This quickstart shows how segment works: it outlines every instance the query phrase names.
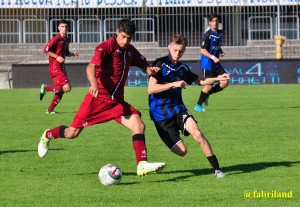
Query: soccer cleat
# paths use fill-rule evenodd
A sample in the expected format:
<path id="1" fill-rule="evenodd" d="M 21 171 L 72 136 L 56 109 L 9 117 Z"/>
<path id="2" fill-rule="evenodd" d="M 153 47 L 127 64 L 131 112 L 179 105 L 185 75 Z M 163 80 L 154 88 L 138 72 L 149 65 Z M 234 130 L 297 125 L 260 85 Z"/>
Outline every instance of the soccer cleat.
<path id="1" fill-rule="evenodd" d="M 208 97 L 203 101 L 205 102 L 203 102 L 205 106 L 208 106 L 208 98 L 210 97 Z"/>
<path id="2" fill-rule="evenodd" d="M 40 141 L 38 145 L 38 154 L 40 157 L 44 157 L 47 154 L 48 150 L 49 143 L 50 139 L 46 138 L 46 131 L 49 130 L 48 128 L 47 130 L 45 130 L 41 137 Z"/>
<path id="3" fill-rule="evenodd" d="M 205 112 L 205 110 L 201 105 L 197 104 L 196 104 L 194 109 L 199 112 Z"/>
<path id="4" fill-rule="evenodd" d="M 47 109 L 46 114 L 57 114 L 57 112 L 55 111 L 50 111 L 50 113 Z"/>
<path id="5" fill-rule="evenodd" d="M 162 162 L 156 163 L 149 163 L 146 161 L 140 161 L 137 167 L 137 175 L 140 176 L 144 176 L 150 173 L 156 173 L 163 169 L 166 165 L 166 164 Z"/>
<path id="6" fill-rule="evenodd" d="M 218 178 L 224 178 L 225 176 L 225 174 L 220 170 L 215 170 L 215 171 L 214 175 Z"/>
<path id="7" fill-rule="evenodd" d="M 46 93 L 45 87 L 48 85 L 42 84 L 40 90 L 40 100 L 41 102 L 43 98 Z"/>

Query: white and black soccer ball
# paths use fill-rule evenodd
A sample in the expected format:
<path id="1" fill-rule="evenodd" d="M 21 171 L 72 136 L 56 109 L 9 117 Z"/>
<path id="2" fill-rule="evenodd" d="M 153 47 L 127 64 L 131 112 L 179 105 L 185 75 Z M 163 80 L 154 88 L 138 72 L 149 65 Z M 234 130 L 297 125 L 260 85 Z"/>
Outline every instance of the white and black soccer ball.
<path id="1" fill-rule="evenodd" d="M 122 177 L 122 173 L 119 167 L 113 164 L 107 164 L 102 167 L 99 172 L 98 175 L 100 182 L 104 185 L 116 185 L 120 182 Z"/>

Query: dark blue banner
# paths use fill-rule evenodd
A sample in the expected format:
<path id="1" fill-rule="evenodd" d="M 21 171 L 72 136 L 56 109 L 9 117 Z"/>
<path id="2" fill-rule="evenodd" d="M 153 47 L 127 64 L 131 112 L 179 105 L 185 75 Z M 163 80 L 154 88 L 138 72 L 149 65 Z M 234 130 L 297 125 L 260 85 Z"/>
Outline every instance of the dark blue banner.
<path id="1" fill-rule="evenodd" d="M 223 61 L 222 65 L 227 72 L 231 77 L 230 84 L 243 85 L 272 84 L 300 84 L 300 60 L 258 60 L 252 61 Z M 148 75 L 139 69 L 134 67 L 132 67 L 128 75 L 127 86 L 148 86 Z M 186 63 L 194 73 L 200 75 L 200 65 L 198 61 L 185 61 L 185 65 Z"/>

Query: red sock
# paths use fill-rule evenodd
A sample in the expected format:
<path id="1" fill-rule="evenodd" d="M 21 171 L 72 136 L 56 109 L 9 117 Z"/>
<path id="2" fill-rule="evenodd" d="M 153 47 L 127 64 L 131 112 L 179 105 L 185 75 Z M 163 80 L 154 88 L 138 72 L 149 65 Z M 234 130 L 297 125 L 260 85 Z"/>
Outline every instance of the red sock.
<path id="1" fill-rule="evenodd" d="M 63 95 L 64 94 L 59 93 L 55 93 L 55 94 L 51 103 L 48 109 L 49 112 L 53 111 L 54 109 L 60 101 Z"/>
<path id="2" fill-rule="evenodd" d="M 147 153 L 146 149 L 145 138 L 144 134 L 136 134 L 132 137 L 133 142 L 133 146 L 135 153 L 136 157 L 136 161 L 137 165 L 140 161 L 147 161 Z"/>
<path id="3" fill-rule="evenodd" d="M 62 91 L 62 86 L 57 85 L 55 86 L 45 86 L 45 90 L 48 92 L 52 92 L 61 93 Z"/>
<path id="4" fill-rule="evenodd" d="M 66 137 L 64 135 L 64 130 L 68 127 L 64 126 L 60 125 L 62 126 L 58 126 L 52 129 L 46 131 L 46 138 L 51 139 L 62 138 Z"/>

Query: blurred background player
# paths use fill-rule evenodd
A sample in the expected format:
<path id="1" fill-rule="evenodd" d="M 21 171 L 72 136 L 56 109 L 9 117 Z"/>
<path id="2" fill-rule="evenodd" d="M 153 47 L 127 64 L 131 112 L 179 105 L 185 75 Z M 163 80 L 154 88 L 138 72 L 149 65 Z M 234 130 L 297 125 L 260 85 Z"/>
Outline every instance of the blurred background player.
<path id="1" fill-rule="evenodd" d="M 68 79 L 65 67 L 65 60 L 66 56 L 71 56 L 78 57 L 78 52 L 71 53 L 69 50 L 69 45 L 70 41 L 67 36 L 68 25 L 66 20 L 60 20 L 58 26 L 59 34 L 55 35 L 52 39 L 51 38 L 44 48 L 43 52 L 49 56 L 49 68 L 50 76 L 52 80 L 55 85 L 53 86 L 48 86 L 42 83 L 40 90 L 40 100 L 42 100 L 46 92 L 53 92 L 55 93 L 51 103 L 46 113 L 49 114 L 55 114 L 54 109 L 61 100 L 64 93 L 71 91 L 71 86 Z"/>
<path id="2" fill-rule="evenodd" d="M 222 32 L 218 28 L 219 22 L 219 18 L 218 14 L 211 14 L 209 17 L 209 25 L 210 27 L 208 31 L 204 34 L 200 51 L 201 51 L 201 59 L 200 64 L 202 74 L 201 74 L 203 78 L 217 77 L 219 75 L 225 74 L 226 72 L 220 63 L 219 57 L 225 55 L 221 48 L 222 36 Z M 207 107 L 208 103 L 208 99 L 211 94 L 216 93 L 221 91 L 228 86 L 228 80 L 223 80 L 214 85 L 213 84 L 205 85 L 201 91 L 198 101 L 194 109 L 199 112 L 204 112 L 205 110 L 202 105 L 204 103 Z"/>
<path id="3" fill-rule="evenodd" d="M 58 138 L 66 138 L 71 139 L 75 138 L 80 134 L 84 127 L 107 122 L 113 120 L 129 129 L 132 136 L 132 144 L 136 155 L 137 171 L 137 175 L 142 176 L 152 172 L 157 172 L 165 167 L 165 163 L 160 162 L 156 163 L 151 163 L 147 162 L 147 156 L 145 138 L 145 126 L 141 118 L 141 113 L 131 105 L 124 100 L 124 87 L 130 66 L 135 66 L 140 68 L 149 75 L 154 74 L 161 69 L 157 67 L 150 67 L 144 56 L 140 54 L 136 48 L 130 43 L 135 33 L 135 26 L 133 22 L 124 18 L 119 24 L 116 33 L 116 35 L 103 42 L 95 48 L 94 55 L 86 70 L 88 79 L 91 85 L 81 105 L 76 114 L 70 127 L 64 126 L 58 126 L 49 130 L 45 130 L 38 145 L 38 153 L 40 157 L 44 157 L 48 151 L 48 145 L 50 140 Z M 108 137 L 101 137 L 106 139 Z"/>
<path id="4" fill-rule="evenodd" d="M 153 65 L 161 66 L 161 71 L 151 77 L 150 76 L 148 88 L 149 98 L 150 116 L 154 123 L 160 137 L 165 144 L 172 152 L 179 156 L 183 156 L 187 154 L 187 149 L 179 134 L 180 129 L 184 136 L 192 135 L 194 139 L 198 142 L 212 167 L 215 176 L 219 178 L 225 177 L 225 175 L 220 169 L 217 157 L 214 154 L 208 141 L 200 130 L 195 119 L 190 113 L 184 104 L 182 98 L 182 90 L 187 84 L 191 84 L 194 82 L 199 85 L 211 84 L 216 81 L 222 81 L 227 80 L 230 78 L 228 74 L 224 74 L 214 78 L 209 78 L 202 80 L 195 74 L 190 71 L 188 66 L 180 62 L 179 61 L 184 53 L 188 43 L 186 37 L 179 35 L 175 35 L 172 39 L 168 46 L 169 52 L 167 56 L 156 59 Z"/>

